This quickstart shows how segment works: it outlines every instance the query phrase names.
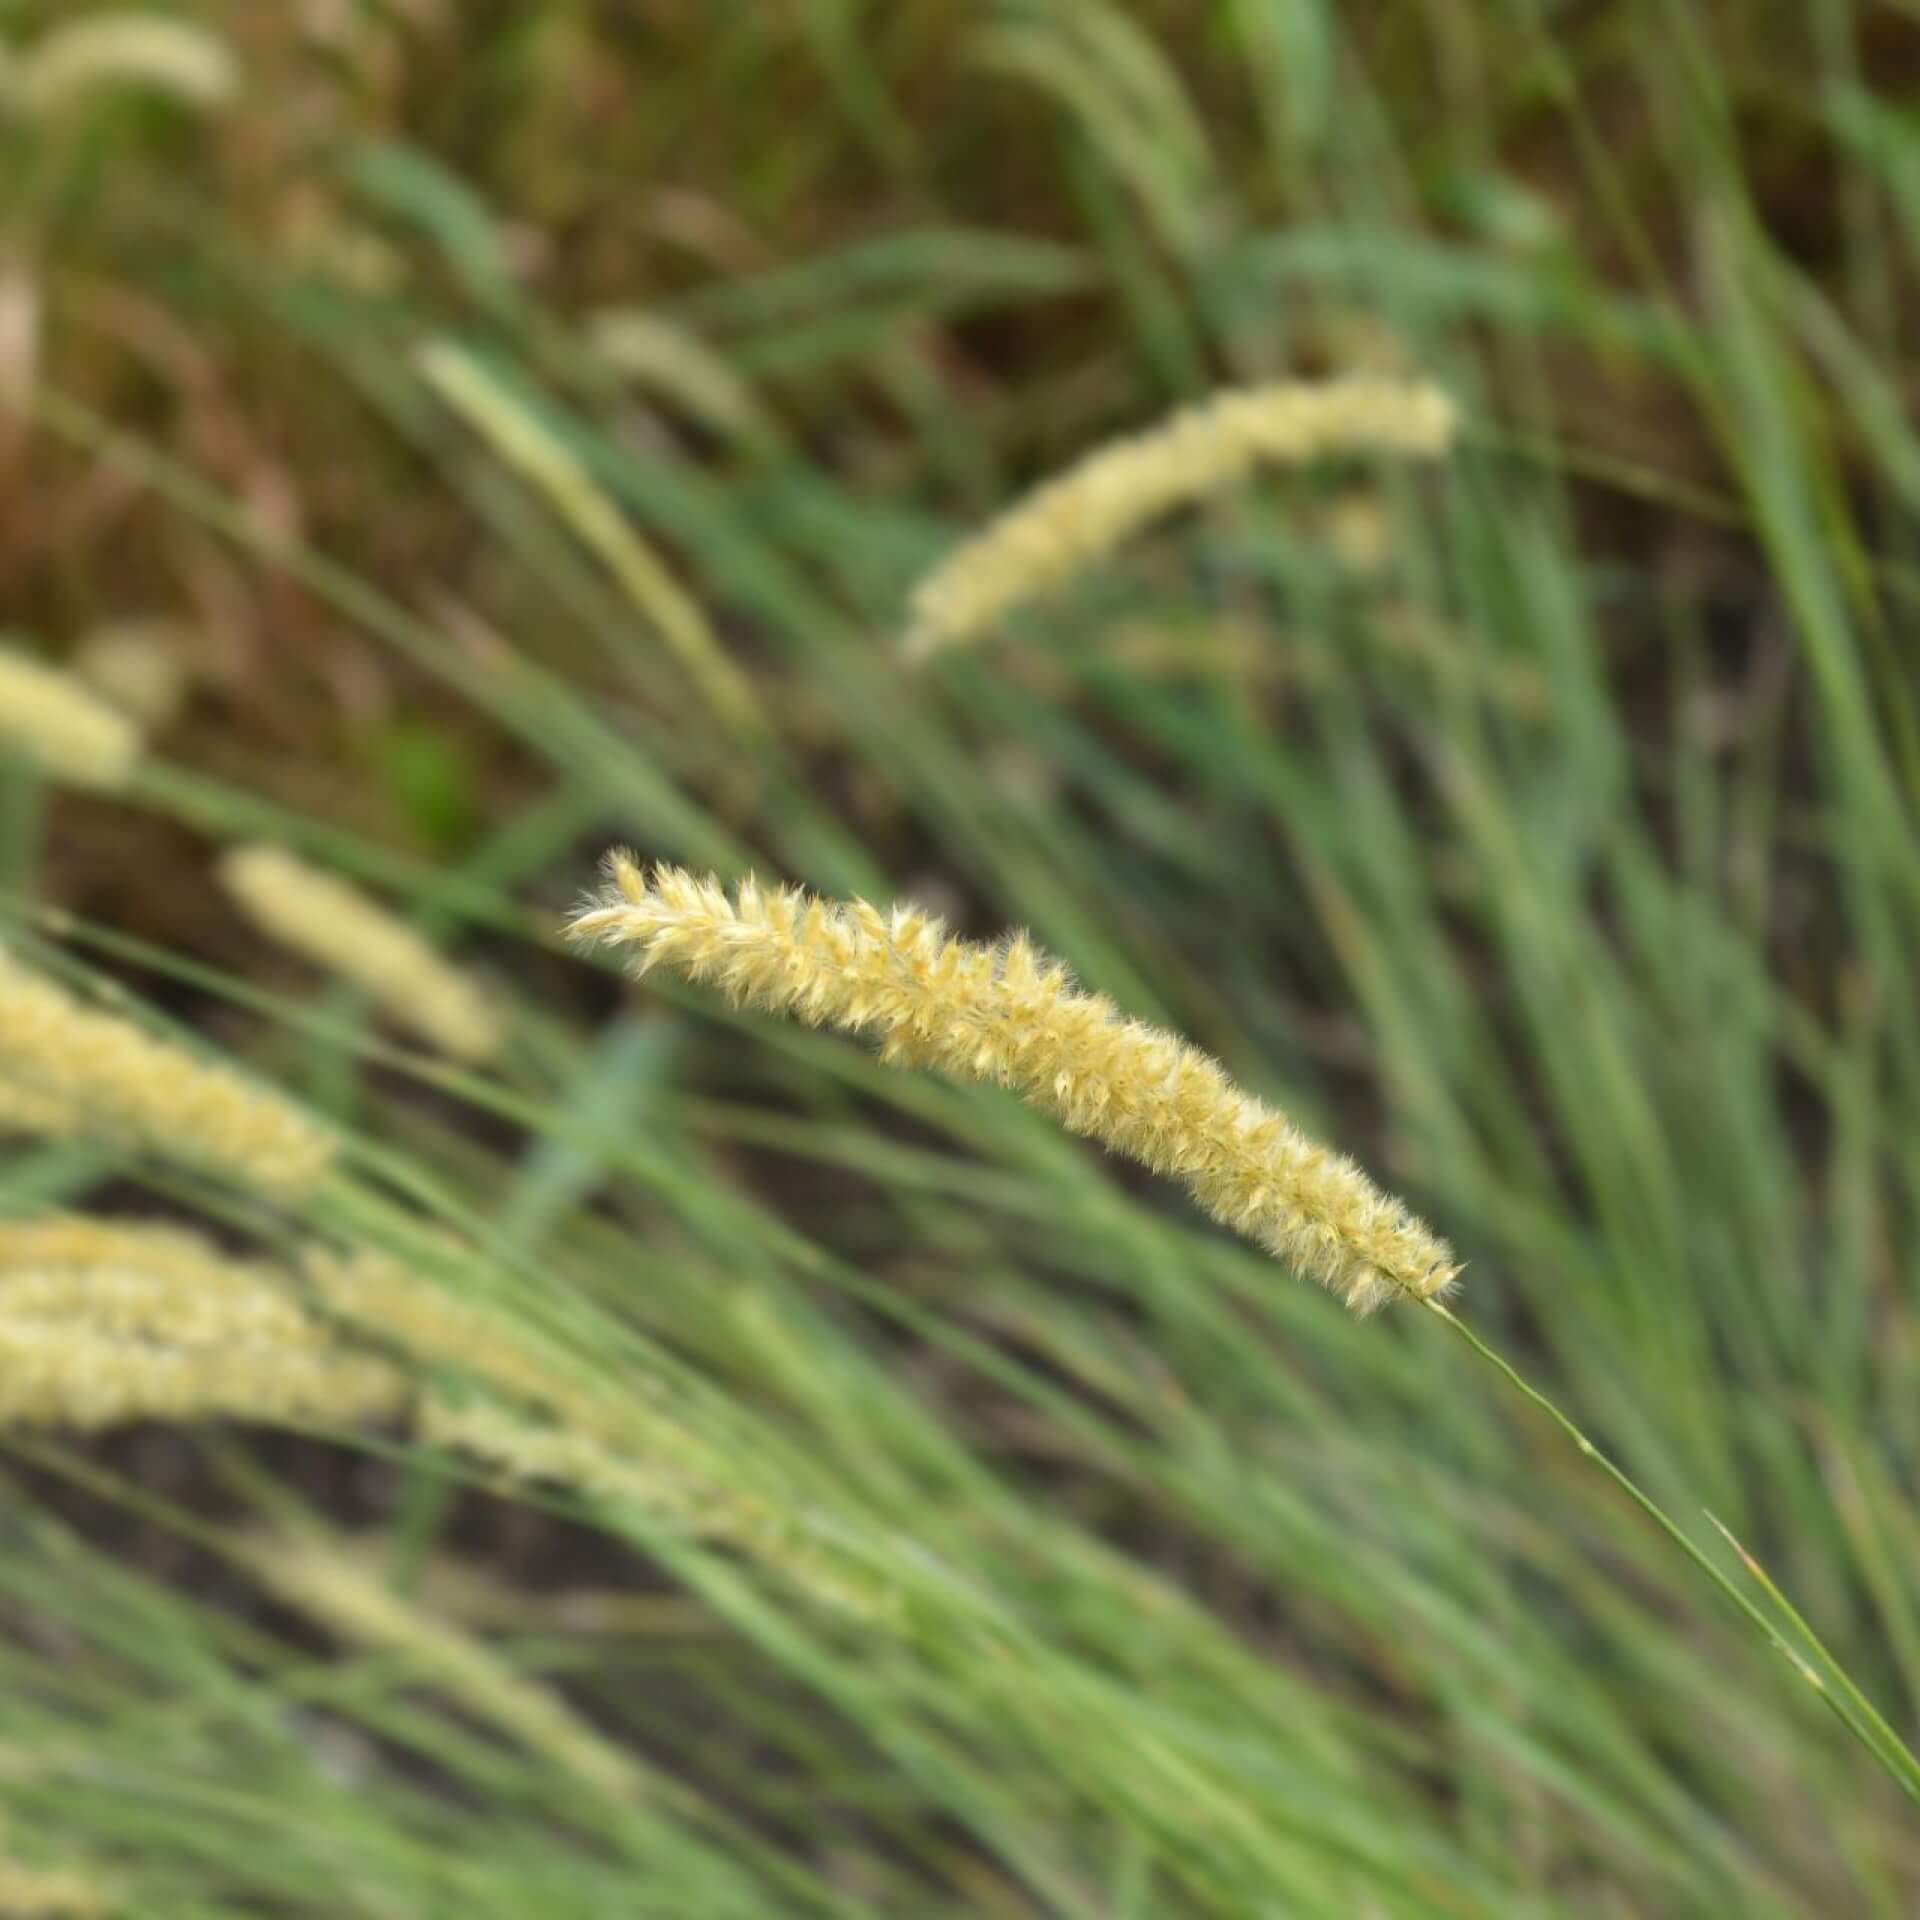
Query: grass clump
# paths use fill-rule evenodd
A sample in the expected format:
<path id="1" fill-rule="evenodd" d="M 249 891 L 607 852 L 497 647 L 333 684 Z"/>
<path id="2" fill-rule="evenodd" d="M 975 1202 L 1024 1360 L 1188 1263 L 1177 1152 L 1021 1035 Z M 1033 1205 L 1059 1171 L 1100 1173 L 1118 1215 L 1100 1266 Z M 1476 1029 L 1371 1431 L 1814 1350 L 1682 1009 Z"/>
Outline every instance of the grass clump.
<path id="1" fill-rule="evenodd" d="M 975 1916 L 1907 1915 L 1920 1889 L 1909 1751 L 1920 1705 L 1916 699 L 1902 656 L 1915 450 L 1901 409 L 1913 201 L 1898 108 L 1916 53 L 1888 11 L 1637 4 L 1587 15 L 1215 4 L 664 9 L 638 40 L 611 8 L 266 10 L 213 0 L 191 22 L 243 77 L 197 93 L 115 78 L 0 123 L 0 560 L 22 659 L 122 700 L 149 737 L 100 780 L 0 699 L 0 1338 L 61 1374 L 0 1430 L 0 1861 L 111 1913 Z M 1337 466 L 1250 454 L 1208 395 L 1450 395 L 1433 447 L 1343 443 Z M 1053 531 L 952 627 L 1023 642 L 902 656 L 922 588 L 1039 512 Z M 229 849 L 263 846 L 340 888 L 279 955 L 219 877 Z M 599 848 L 642 848 L 585 924 L 661 961 L 637 993 L 564 933 Z M 503 1045 L 416 1048 L 429 1004 L 478 977 Z M 265 1345 L 380 1390 L 271 1395 Z M 1117 458 L 1124 510 L 1048 517 Z M 13 71 L 68 23 L 43 6 L 8 27 Z M 164 662 L 100 647 L 161 632 Z"/>

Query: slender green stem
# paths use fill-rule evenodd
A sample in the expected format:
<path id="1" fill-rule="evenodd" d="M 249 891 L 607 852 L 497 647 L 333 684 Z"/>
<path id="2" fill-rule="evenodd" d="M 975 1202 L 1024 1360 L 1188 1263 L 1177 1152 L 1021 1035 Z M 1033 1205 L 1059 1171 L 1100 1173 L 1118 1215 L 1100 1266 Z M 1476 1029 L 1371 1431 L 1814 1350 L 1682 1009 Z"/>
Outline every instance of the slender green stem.
<path id="1" fill-rule="evenodd" d="M 1527 1400 L 1544 1413 L 1691 1559 L 1796 1671 L 1853 1737 L 1916 1803 L 1920 1803 L 1920 1762 L 1863 1693 L 1745 1553 L 1743 1559 L 1819 1653 L 1833 1682 L 1788 1641 L 1776 1625 L 1680 1525 L 1632 1478 L 1608 1456 L 1554 1402 L 1528 1382 L 1515 1367 L 1437 1299 L 1421 1303 L 1440 1318 Z"/>
<path id="2" fill-rule="evenodd" d="M 1707 1510 L 1704 1515 L 1738 1556 L 1743 1566 L 1805 1643 L 1811 1647 L 1830 1672 L 1865 1727 L 1898 1764 L 1912 1765 L 1914 1758 L 1890 1724 L 1846 1672 L 1809 1623 L 1756 1558 L 1714 1514 Z"/>

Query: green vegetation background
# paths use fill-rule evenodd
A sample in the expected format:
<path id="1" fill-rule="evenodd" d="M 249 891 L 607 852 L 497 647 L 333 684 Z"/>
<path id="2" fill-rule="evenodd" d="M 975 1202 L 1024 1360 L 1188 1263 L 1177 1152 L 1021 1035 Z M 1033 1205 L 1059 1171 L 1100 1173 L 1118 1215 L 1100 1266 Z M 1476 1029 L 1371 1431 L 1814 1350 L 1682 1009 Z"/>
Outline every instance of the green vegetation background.
<path id="1" fill-rule="evenodd" d="M 281 1076 L 531 1276 L 511 1308 L 615 1393 L 674 1378 L 737 1489 L 819 1528 L 904 1606 L 882 1629 L 799 1605 L 771 1569 L 659 1517 L 458 1488 L 448 1462 L 383 1441 L 146 1430 L 100 1443 L 11 1435 L 0 1523 L 0 1846 L 119 1886 L 108 1910 L 146 1915 L 1907 1916 L 1920 1902 L 1915 1814 L 1783 1664 L 1546 1422 L 1413 1312 L 1364 1323 L 997 1095 L 881 1072 L 855 1047 L 609 978 L 559 954 L 556 924 L 603 846 L 941 906 L 968 932 L 1021 924 L 1131 1010 L 1178 1027 L 1414 1201 L 1469 1259 L 1461 1306 L 1705 1542 L 1732 1529 L 1899 1729 L 1920 1713 L 1920 882 L 1913 296 L 1920 217 L 1920 18 L 1901 5 L 1249 0 L 233 1 L 174 12 L 226 44 L 245 81 L 209 109 L 108 85 L 46 113 L 0 98 L 0 621 L 57 659 L 116 622 L 171 622 L 191 689 L 134 793 L 81 800 L 0 764 L 0 882 L 10 907 L 216 1043 Z M 1221 383 L 1362 367 L 1432 374 L 1465 408 L 1466 443 L 1443 477 L 1353 471 L 1252 487 L 960 656 L 903 670 L 896 638 L 915 576 L 1035 476 Z M 245 928 L 208 876 L 223 841 L 278 838 L 396 898 L 511 998 L 514 1048 L 494 1075 L 432 1066 Z M 745 716 L 712 699 L 647 606 L 421 379 L 426 342 L 457 342 L 576 459 L 693 600 L 754 693 Z M 352 1642 L 242 1579 L 206 1536 L 295 1514 L 350 1533 L 445 1640 Z M 0 1206 L 140 1203 L 132 1173 L 69 1143 L 0 1156 Z M 586 1781 L 475 1674 L 534 1687 L 632 1770 Z M 15 54 L 82 8 L 0 4 Z"/>

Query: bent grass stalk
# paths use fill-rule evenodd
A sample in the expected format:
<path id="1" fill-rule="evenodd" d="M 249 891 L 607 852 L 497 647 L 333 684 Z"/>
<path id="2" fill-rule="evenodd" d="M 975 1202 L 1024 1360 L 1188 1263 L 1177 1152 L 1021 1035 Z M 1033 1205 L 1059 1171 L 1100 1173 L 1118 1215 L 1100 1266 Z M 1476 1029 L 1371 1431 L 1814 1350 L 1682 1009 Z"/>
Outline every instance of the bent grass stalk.
<path id="1" fill-rule="evenodd" d="M 880 1038 L 883 1061 L 999 1083 L 1069 1127 L 1179 1180 L 1211 1214 L 1320 1280 L 1361 1312 L 1404 1293 L 1434 1314 L 1526 1400 L 1545 1414 L 1713 1583 L 1910 1798 L 1920 1804 L 1920 1761 L 1737 1541 L 1732 1543 L 1750 1571 L 1822 1663 L 1818 1668 L 1675 1520 L 1565 1413 L 1443 1303 L 1459 1269 L 1445 1243 L 1347 1161 L 1310 1142 L 1280 1116 L 1235 1088 L 1215 1062 L 1180 1039 L 1124 1017 L 1108 998 L 1076 991 L 1062 966 L 1035 952 L 1022 935 L 994 947 L 954 939 L 920 909 L 822 901 L 790 888 L 767 892 L 748 879 L 730 896 L 720 884 L 665 865 L 645 873 L 629 854 L 609 858 L 610 885 L 575 913 L 568 931 L 577 941 L 636 949 L 636 977 L 661 964 L 717 988 L 736 1005 L 768 1007 L 811 1023 Z"/>
<path id="2" fill-rule="evenodd" d="M 184 106 L 210 110 L 230 102 L 241 82 L 239 64 L 225 43 L 200 27 L 128 10 L 86 19 L 52 29 L 10 63 L 0 83 L 0 107 L 12 107 L 38 118 L 50 118 L 101 90 L 135 88 L 157 92 Z"/>
<path id="3" fill-rule="evenodd" d="M 763 744 L 772 731 L 750 680 L 731 659 L 699 602 L 678 583 L 664 562 L 641 537 L 575 454 L 486 371 L 481 362 L 448 340 L 432 340 L 418 350 L 415 363 L 426 385 L 532 487 L 603 565 L 632 604 L 656 628 L 722 725 L 743 745 Z"/>
<path id="4" fill-rule="evenodd" d="M 445 1291 L 378 1250 L 310 1247 L 291 1269 L 226 1254 L 201 1234 L 169 1224 L 51 1213 L 0 1222 L 0 1429 L 106 1430 L 144 1419 L 202 1422 L 223 1419 L 337 1431 L 399 1421 L 424 1445 L 461 1453 L 511 1483 L 550 1482 L 608 1507 L 640 1511 L 679 1536 L 733 1549 L 794 1591 L 837 1613 L 880 1626 L 895 1617 L 897 1600 L 785 1493 L 734 1484 L 716 1447 L 651 1391 L 610 1403 L 585 1400 L 574 1381 L 529 1350 L 522 1330 L 481 1304 Z M 448 1393 L 435 1376 L 451 1370 L 516 1405 Z M 393 1359 L 353 1344 L 368 1336 L 382 1343 Z"/>
<path id="5" fill-rule="evenodd" d="M 419 1396 L 414 1429 L 429 1444 L 459 1451 L 517 1482 L 551 1482 L 600 1502 L 639 1509 L 688 1534 L 735 1547 L 792 1588 L 816 1598 L 835 1611 L 877 1622 L 892 1614 L 893 1604 L 817 1538 L 806 1516 L 745 1486 L 730 1485 L 714 1452 L 665 1405 L 630 1396 L 616 1409 L 584 1399 L 576 1382 L 527 1349 L 523 1332 L 487 1308 L 437 1287 L 386 1254 L 363 1248 L 345 1254 L 315 1247 L 300 1266 L 324 1307 L 361 1331 L 382 1338 L 428 1369 L 452 1369 L 522 1403 L 512 1407 L 481 1399 L 456 1399 L 430 1386 Z"/>
<path id="6" fill-rule="evenodd" d="M 702 425 L 751 450 L 769 451 L 782 439 L 779 426 L 747 378 L 725 357 L 698 335 L 655 314 L 636 308 L 610 308 L 588 315 L 582 328 L 588 348 L 613 374 L 674 402 Z"/>
<path id="7" fill-rule="evenodd" d="M 360 987 L 395 1021 L 454 1059 L 471 1064 L 485 1063 L 499 1052 L 503 1038 L 500 1014 L 483 988 L 442 955 L 415 929 L 358 888 L 305 862 L 286 848 L 260 843 L 230 849 L 217 868 L 222 885 L 260 932 L 313 963 Z"/>
<path id="8" fill-rule="evenodd" d="M 1458 420 L 1451 398 L 1429 383 L 1353 378 L 1326 382 L 1286 382 L 1222 392 L 1144 432 L 1101 446 L 1018 501 L 942 561 L 913 591 L 903 653 L 912 662 L 979 636 L 1017 606 L 1052 591 L 1117 549 L 1158 517 L 1236 486 L 1261 464 L 1301 466 L 1334 456 L 1369 453 L 1430 460 L 1448 451 Z"/>

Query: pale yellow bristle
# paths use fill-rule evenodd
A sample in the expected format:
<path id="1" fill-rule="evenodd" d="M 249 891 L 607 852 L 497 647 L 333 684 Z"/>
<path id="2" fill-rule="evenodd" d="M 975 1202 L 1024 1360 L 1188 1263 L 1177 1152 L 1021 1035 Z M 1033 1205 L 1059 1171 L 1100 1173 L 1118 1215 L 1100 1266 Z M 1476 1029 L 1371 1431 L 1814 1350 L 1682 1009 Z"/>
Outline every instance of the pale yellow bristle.
<path id="1" fill-rule="evenodd" d="M 0 1135 L 20 1135 L 50 1139 L 69 1139 L 81 1133 L 84 1126 L 83 1116 L 69 1103 L 14 1081 L 0 1067 Z"/>
<path id="2" fill-rule="evenodd" d="M 229 48 L 205 29 L 180 21 L 130 10 L 98 14 L 51 29 L 10 62 L 1 98 L 36 116 L 52 116 L 99 91 L 131 87 L 161 93 L 184 105 L 211 109 L 231 99 L 239 82 L 239 69 Z"/>
<path id="3" fill-rule="evenodd" d="M 681 1515 L 700 1506 L 697 1489 L 680 1473 L 660 1459 L 630 1459 L 578 1425 L 551 1424 L 489 1401 L 452 1398 L 432 1391 L 422 1399 L 417 1424 L 422 1437 L 434 1445 L 470 1454 L 515 1480 L 563 1485 L 594 1497 Z"/>
<path id="4" fill-rule="evenodd" d="M 269 1262 L 231 1256 L 201 1234 L 172 1224 L 50 1212 L 0 1221 L 0 1423 L 97 1429 L 149 1418 L 196 1421 L 228 1417 L 278 1424 L 354 1425 L 401 1412 L 410 1392 L 401 1372 L 383 1360 L 350 1350 L 303 1306 L 293 1276 Z"/>
<path id="5" fill-rule="evenodd" d="M 546 1406 L 564 1406 L 577 1391 L 567 1375 L 546 1363 L 526 1332 L 486 1303 L 463 1297 L 382 1252 L 364 1247 L 346 1252 L 315 1246 L 301 1260 L 301 1273 L 326 1309 L 360 1330 L 377 1335 L 427 1367 L 450 1368 Z M 473 1256 L 449 1245 L 446 1256 L 472 1264 Z"/>
<path id="6" fill-rule="evenodd" d="M 315 1247 L 302 1260 L 301 1271 L 322 1306 L 359 1331 L 396 1347 L 423 1371 L 451 1370 L 524 1404 L 512 1407 L 484 1399 L 454 1399 L 430 1384 L 421 1395 L 415 1415 L 416 1432 L 430 1443 L 465 1453 L 514 1480 L 559 1484 L 595 1500 L 637 1508 L 690 1534 L 735 1548 L 834 1609 L 876 1617 L 891 1603 L 863 1585 L 822 1548 L 799 1519 L 741 1485 L 668 1407 L 654 1404 L 645 1383 L 611 1404 L 596 1397 L 577 1372 L 547 1357 L 525 1330 L 487 1302 L 463 1297 L 383 1252 L 363 1247 L 346 1253 Z M 441 1251 L 451 1265 L 462 1260 L 460 1250 L 450 1245 Z"/>
<path id="7" fill-rule="evenodd" d="M 80 1215 L 53 1213 L 0 1221 L 0 1315 L 33 1319 L 66 1318 L 108 1337 L 148 1339 L 176 1346 L 257 1344 L 316 1347 L 331 1343 L 328 1334 L 305 1314 L 285 1273 L 267 1263 L 231 1257 L 199 1234 L 169 1224 L 102 1220 Z"/>
<path id="8" fill-rule="evenodd" d="M 301 1307 L 287 1274 L 263 1262 L 233 1258 L 198 1234 L 170 1225 L 53 1213 L 0 1222 L 0 1424 L 98 1429 L 144 1419 L 183 1421 L 236 1418 L 275 1424 L 350 1426 L 399 1412 L 408 1392 L 401 1376 L 384 1362 L 347 1351 Z"/>
<path id="9" fill-rule="evenodd" d="M 284 946 L 359 987 L 399 1023 L 452 1058 L 476 1064 L 496 1055 L 503 1039 L 499 1015 L 489 996 L 407 924 L 354 886 L 312 867 L 282 847 L 252 845 L 228 851 L 218 867 L 222 884 L 258 929 Z"/>
<path id="10" fill-rule="evenodd" d="M 325 1175 L 337 1155 L 337 1141 L 287 1098 L 145 1032 L 128 1020 L 84 1006 L 61 986 L 23 966 L 0 948 L 0 1084 L 75 1120 L 73 1129 L 205 1168 L 280 1198 L 305 1194 Z"/>
<path id="11" fill-rule="evenodd" d="M 52 778 L 101 792 L 123 788 L 138 763 L 141 739 L 134 723 L 73 677 L 14 650 L 0 649 L 0 753 L 14 753 L 29 759 Z"/>
<path id="12" fill-rule="evenodd" d="M 660 964 L 716 987 L 738 1005 L 764 1007 L 870 1037 L 886 1061 L 1004 1085 L 1072 1130 L 1182 1182 L 1210 1215 L 1334 1290 L 1363 1313 L 1399 1293 L 1424 1298 L 1443 1293 L 1459 1271 L 1448 1246 L 1348 1159 L 1308 1139 L 1281 1114 L 1237 1088 L 1213 1059 L 1174 1035 L 1126 1017 L 1108 997 L 1078 991 L 1065 968 L 1018 937 L 994 947 L 949 938 L 941 924 L 915 909 L 822 901 L 794 889 L 766 890 L 747 880 L 730 896 L 719 882 L 665 866 L 646 874 L 628 856 L 616 855 L 611 885 L 571 923 L 573 937 L 632 951 L 636 973 Z"/>
<path id="13" fill-rule="evenodd" d="M 913 592 L 905 652 L 918 659 L 981 634 L 1017 606 L 1058 588 L 1168 512 L 1227 490 L 1260 465 L 1301 465 L 1355 453 L 1430 459 L 1446 451 L 1455 432 L 1456 411 L 1445 393 L 1425 382 L 1355 378 L 1319 383 L 1289 382 L 1224 392 L 1136 436 L 1105 445 L 1026 496 L 945 559 Z"/>
<path id="14" fill-rule="evenodd" d="M 8 1315 L 0 1310 L 0 1424 L 95 1429 L 152 1419 L 178 1422 L 230 1418 L 276 1425 L 354 1426 L 393 1415 L 405 1401 L 404 1384 L 391 1368 L 372 1358 L 271 1341 L 189 1346 L 115 1337 L 62 1315 Z"/>
<path id="15" fill-rule="evenodd" d="M 138 620 L 107 624 L 90 631 L 74 650 L 72 666 L 75 677 L 150 734 L 163 731 L 178 718 L 188 696 L 191 676 L 183 629 L 166 620 Z"/>

